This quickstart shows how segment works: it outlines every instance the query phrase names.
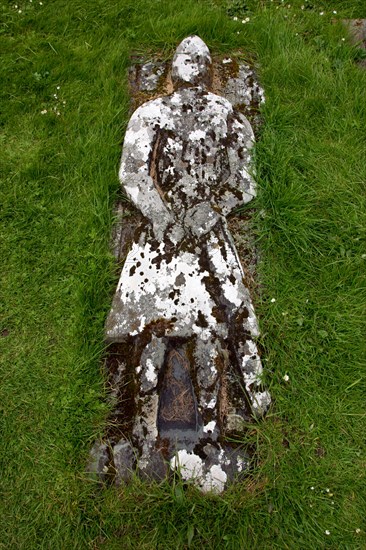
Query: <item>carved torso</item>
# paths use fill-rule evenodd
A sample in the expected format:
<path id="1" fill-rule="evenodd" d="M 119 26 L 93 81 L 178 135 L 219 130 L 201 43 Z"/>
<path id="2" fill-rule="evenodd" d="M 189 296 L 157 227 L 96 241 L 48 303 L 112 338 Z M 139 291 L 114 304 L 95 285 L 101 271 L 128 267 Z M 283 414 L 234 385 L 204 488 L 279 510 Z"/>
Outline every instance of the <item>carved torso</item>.
<path id="1" fill-rule="evenodd" d="M 247 171 L 250 164 L 250 151 L 254 138 L 252 130 L 246 119 L 239 113 L 234 111 L 232 106 L 226 99 L 206 91 L 193 88 L 178 90 L 170 96 L 156 99 L 145 104 L 135 112 L 129 124 L 128 133 L 134 134 L 134 142 L 140 146 L 131 154 L 122 158 L 121 177 L 129 191 L 128 174 L 138 171 L 147 163 L 149 173 L 162 199 L 180 220 L 191 206 L 207 201 L 214 209 L 221 213 L 222 206 L 220 202 L 226 194 L 231 196 L 232 207 L 244 201 L 243 192 L 247 191 L 251 198 L 254 193 L 252 179 Z M 129 137 L 127 133 L 125 147 L 129 145 Z"/>
<path id="2" fill-rule="evenodd" d="M 214 206 L 217 194 L 223 191 L 230 174 L 230 166 L 227 147 L 233 121 L 232 107 L 226 100 L 209 93 L 203 93 L 197 94 L 196 90 L 189 89 L 177 92 L 170 97 L 160 101 L 161 111 L 166 112 L 169 124 L 158 127 L 153 149 L 153 155 L 150 161 L 150 173 L 157 187 L 161 189 L 164 199 L 178 216 L 182 216 L 182 211 L 203 201 L 208 201 Z"/>

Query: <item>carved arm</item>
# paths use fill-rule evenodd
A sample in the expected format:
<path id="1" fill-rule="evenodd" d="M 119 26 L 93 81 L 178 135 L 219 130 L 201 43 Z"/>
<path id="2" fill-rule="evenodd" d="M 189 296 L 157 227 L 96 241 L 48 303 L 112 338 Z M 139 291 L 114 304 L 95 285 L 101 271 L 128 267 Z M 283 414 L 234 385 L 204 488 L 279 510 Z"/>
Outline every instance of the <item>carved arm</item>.
<path id="1" fill-rule="evenodd" d="M 237 206 L 243 203 L 248 203 L 252 198 L 256 196 L 256 183 L 249 172 L 251 160 L 250 151 L 254 143 L 254 135 L 250 124 L 244 116 L 237 112 L 235 113 L 231 112 L 228 116 L 227 122 L 229 139 L 228 140 L 227 151 L 230 168 L 230 175 L 223 185 L 220 185 L 220 193 L 215 202 L 221 213 L 225 216 Z"/>
<path id="2" fill-rule="evenodd" d="M 150 174 L 150 162 L 152 154 L 155 133 L 152 122 L 144 115 L 145 106 L 138 108 L 130 119 L 125 136 L 119 173 L 119 179 L 128 196 L 138 209 L 151 221 L 155 237 L 161 242 L 168 227 L 175 224 L 175 219 L 173 214 L 164 201 L 154 183 L 154 181 Z"/>

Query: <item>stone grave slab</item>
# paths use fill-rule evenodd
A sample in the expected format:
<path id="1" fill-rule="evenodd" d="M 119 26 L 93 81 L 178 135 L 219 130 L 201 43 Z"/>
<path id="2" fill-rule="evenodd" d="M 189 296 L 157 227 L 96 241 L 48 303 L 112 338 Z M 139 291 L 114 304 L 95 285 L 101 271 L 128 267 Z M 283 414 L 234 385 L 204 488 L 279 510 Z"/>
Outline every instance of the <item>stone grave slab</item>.
<path id="1" fill-rule="evenodd" d="M 256 341 L 259 331 L 247 280 L 227 220 L 234 209 L 250 202 L 256 193 L 252 162 L 253 130 L 259 123 L 259 107 L 265 97 L 249 64 L 238 64 L 237 59 L 225 58 L 214 64 L 206 44 L 198 36 L 189 36 L 176 49 L 171 68 L 164 61 L 154 60 L 131 67 L 130 79 L 136 109 L 130 119 L 124 141 L 119 175 L 122 187 L 134 206 L 117 205 L 114 233 L 114 252 L 122 271 L 106 323 L 106 341 L 109 346 L 107 365 L 111 399 L 115 404 L 108 433 L 103 441 L 93 445 L 90 469 L 103 477 L 114 476 L 117 483 L 128 481 L 134 471 L 148 479 L 161 479 L 178 474 L 204 491 L 222 492 L 229 482 L 241 477 L 248 469 L 250 460 L 247 450 L 229 440 L 242 431 L 245 424 L 264 415 L 270 404 L 270 395 L 260 382 L 263 369 Z M 248 240 L 244 239 L 243 251 L 248 250 Z M 253 258 L 245 261 L 250 267 Z"/>

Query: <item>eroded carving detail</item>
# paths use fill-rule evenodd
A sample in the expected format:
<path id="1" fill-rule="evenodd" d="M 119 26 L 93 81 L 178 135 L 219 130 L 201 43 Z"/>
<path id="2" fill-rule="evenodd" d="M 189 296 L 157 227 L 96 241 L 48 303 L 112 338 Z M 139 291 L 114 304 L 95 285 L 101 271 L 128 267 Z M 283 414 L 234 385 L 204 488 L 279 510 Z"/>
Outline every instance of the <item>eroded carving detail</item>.
<path id="1" fill-rule="evenodd" d="M 251 415 L 262 416 L 269 406 L 270 396 L 261 386 L 262 367 L 255 340 L 259 334 L 257 322 L 236 249 L 227 227 L 226 216 L 238 205 L 249 202 L 255 195 L 256 187 L 250 171 L 253 131 L 247 119 L 226 99 L 209 91 L 212 76 L 211 57 L 206 45 L 197 35 L 185 39 L 177 48 L 172 67 L 173 93 L 147 102 L 139 107 L 131 117 L 124 141 L 120 172 L 120 180 L 127 194 L 146 219 L 146 224 L 136 231 L 133 245 L 125 261 L 106 326 L 107 342 L 124 350 L 127 361 L 118 369 L 134 396 L 134 405 L 124 437 L 115 444 L 112 453 L 118 480 L 126 480 L 126 471 L 137 466 L 140 474 L 159 479 L 179 468 L 183 479 L 192 480 L 204 491 L 222 491 L 227 483 L 247 469 L 248 458 L 245 452 L 225 443 L 225 435 L 238 432 Z"/>

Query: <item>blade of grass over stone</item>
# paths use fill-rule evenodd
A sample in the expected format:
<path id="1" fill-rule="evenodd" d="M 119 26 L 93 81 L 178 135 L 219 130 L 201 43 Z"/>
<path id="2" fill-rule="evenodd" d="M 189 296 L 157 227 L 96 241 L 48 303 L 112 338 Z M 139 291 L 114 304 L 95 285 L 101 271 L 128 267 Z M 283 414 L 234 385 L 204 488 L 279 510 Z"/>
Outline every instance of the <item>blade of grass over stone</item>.
<path id="1" fill-rule="evenodd" d="M 366 16 L 364 2 L 356 0 L 325 2 L 287 2 L 159 2 L 61 1 L 54 3 L 26 2 L 2 5 L 2 111 L 3 133 L 1 144 L 1 315 L 0 319 L 2 435 L 2 547 L 15 548 L 185 548 L 192 533 L 191 548 L 363 548 L 365 544 L 365 418 L 364 414 L 365 316 L 365 104 L 366 74 L 354 62 L 356 54 L 343 27 L 331 20 Z M 180 499 L 169 484 L 147 485 L 137 480 L 128 488 L 102 488 L 83 474 L 91 442 L 102 432 L 108 413 L 102 368 L 103 326 L 116 281 L 114 263 L 108 248 L 113 204 L 119 188 L 117 173 L 124 130 L 128 119 L 127 71 L 131 52 L 169 56 L 181 39 L 194 32 L 200 35 L 215 54 L 241 51 L 257 61 L 267 100 L 262 113 L 264 121 L 256 149 L 256 166 L 259 189 L 255 218 L 261 259 L 259 267 L 261 288 L 257 310 L 262 330 L 261 343 L 274 407 L 265 421 L 249 427 L 243 441 L 254 445 L 258 462 L 245 483 L 232 488 L 222 497 L 202 497 L 192 488 L 182 489 Z M 244 6 L 251 21 L 241 24 Z"/>

